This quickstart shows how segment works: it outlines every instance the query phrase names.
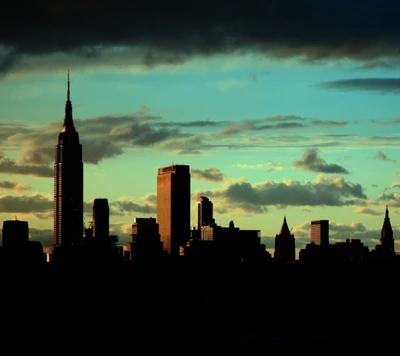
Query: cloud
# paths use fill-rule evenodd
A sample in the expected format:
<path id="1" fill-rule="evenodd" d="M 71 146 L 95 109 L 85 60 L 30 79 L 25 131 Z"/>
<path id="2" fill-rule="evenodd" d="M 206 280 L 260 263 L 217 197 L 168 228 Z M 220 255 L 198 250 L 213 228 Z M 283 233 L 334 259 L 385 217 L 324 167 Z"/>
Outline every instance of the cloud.
<path id="1" fill-rule="evenodd" d="M 209 182 L 214 183 L 223 181 L 225 176 L 220 170 L 214 167 L 209 167 L 211 168 L 201 169 L 196 169 L 192 168 L 191 170 L 191 174 L 192 178 L 196 180 L 200 180 Z"/>
<path id="2" fill-rule="evenodd" d="M 384 193 L 380 195 L 377 200 L 380 201 L 385 202 L 385 204 L 390 206 L 391 207 L 400 207 L 400 194 L 394 193 L 390 193 L 388 194 Z"/>
<path id="3" fill-rule="evenodd" d="M 364 192 L 360 184 L 345 181 L 343 177 L 337 176 L 328 176 L 320 175 L 312 182 L 307 181 L 303 182 L 299 181 L 287 180 L 280 182 L 269 180 L 255 184 L 252 184 L 245 180 L 240 180 L 232 182 L 221 188 L 213 190 L 193 192 L 196 195 L 203 195 L 213 199 L 215 210 L 223 214 L 257 214 L 266 213 L 268 206 L 275 206 L 279 208 L 290 206 L 342 206 L 358 204 L 358 200 L 364 200 L 368 199 Z"/>
<path id="4" fill-rule="evenodd" d="M 148 195 L 143 198 L 139 199 L 136 201 L 133 199 L 128 197 L 124 197 L 112 202 L 109 204 L 110 208 L 110 215 L 115 215 L 119 216 L 132 215 L 134 214 L 139 215 L 143 215 L 156 214 L 156 200 L 155 195 L 151 194 L 153 195 Z"/>
<path id="5" fill-rule="evenodd" d="M 0 213 L 19 213 L 26 214 L 47 213 L 53 211 L 53 200 L 43 195 L 39 194 L 35 194 L 31 196 L 21 195 L 23 196 L 14 196 L 8 195 L 0 197 Z"/>
<path id="6" fill-rule="evenodd" d="M 362 64 L 356 67 L 355 70 L 364 70 L 377 69 L 375 68 L 391 71 L 395 70 L 397 67 L 397 63 L 392 63 L 388 60 L 372 60 L 370 61 Z"/>
<path id="7" fill-rule="evenodd" d="M 395 164 L 398 162 L 395 160 L 389 159 L 382 151 L 378 151 L 374 157 L 374 158 L 385 161 L 390 162 Z"/>
<path id="8" fill-rule="evenodd" d="M 146 111 L 140 110 L 135 113 L 122 116 L 115 116 L 109 115 L 82 120 L 74 119 L 75 126 L 80 136 L 83 149 L 83 162 L 93 164 L 97 164 L 104 159 L 116 157 L 123 154 L 125 149 L 134 148 L 152 147 L 173 138 L 180 138 L 188 135 L 182 134 L 178 128 L 157 127 L 157 123 L 161 118 L 148 115 Z M 17 124 L 8 130 L 4 148 L 22 148 L 21 152 L 16 156 L 15 160 L 0 155 L 0 173 L 8 173 L 21 174 L 45 177 L 52 177 L 54 160 L 54 147 L 57 143 L 57 138 L 62 126 L 62 118 L 58 121 L 39 126 L 19 124 L 26 128 L 21 132 Z"/>
<path id="9" fill-rule="evenodd" d="M 53 169 L 46 166 L 28 165 L 23 161 L 21 165 L 14 160 L 10 158 L 5 157 L 4 155 L 0 154 L 0 173 L 13 174 L 25 175 L 38 177 L 42 177 L 46 178 L 53 177 Z"/>
<path id="10" fill-rule="evenodd" d="M 22 191 L 26 191 L 31 189 L 31 185 L 28 183 L 19 183 L 16 181 L 5 180 L 1 180 L 0 183 L 0 191 L 10 191 L 8 190 L 20 192 Z"/>
<path id="11" fill-rule="evenodd" d="M 118 223 L 110 223 L 109 229 L 110 235 L 114 235 L 118 237 L 118 245 L 122 245 L 125 246 L 129 241 L 130 234 L 132 233 L 132 224 L 128 224 L 120 222 L 116 222 Z"/>
<path id="12" fill-rule="evenodd" d="M 147 4 L 120 0 L 96 2 L 86 1 L 53 2 L 49 1 L 34 2 L 23 0 L 17 4 L 9 3 L 7 7 L 7 17 L 0 25 L 0 32 L 10 34 L 1 38 L 2 52 L 0 68 L 4 73 L 21 69 L 43 67 L 53 70 L 70 63 L 77 65 L 100 63 L 123 67 L 133 62 L 139 62 L 151 69 L 161 63 L 177 65 L 194 56 L 208 56 L 218 53 L 224 54 L 249 52 L 277 58 L 299 57 L 309 61 L 320 61 L 340 58 L 375 62 L 381 58 L 398 56 L 397 46 L 400 35 L 398 21 L 399 3 L 387 0 L 366 2 L 355 0 L 350 4 L 342 0 L 321 2 L 316 0 L 300 3 L 294 0 L 272 1 L 250 1 L 234 3 L 226 0 L 205 0 L 189 7 L 182 0 L 158 1 Z"/>
<path id="13" fill-rule="evenodd" d="M 284 130 L 296 128 L 301 128 L 308 127 L 308 125 L 295 121 L 303 121 L 307 119 L 298 116 L 292 115 L 282 116 L 284 115 L 275 115 L 277 116 L 268 117 L 261 119 L 254 119 L 244 120 L 240 123 L 236 123 L 228 124 L 219 134 L 223 136 L 226 135 L 232 135 L 247 131 L 279 130 Z"/>
<path id="14" fill-rule="evenodd" d="M 333 81 L 326 82 L 318 84 L 319 87 L 323 89 L 350 90 L 370 91 L 374 92 L 389 93 L 395 93 L 395 94 L 400 92 L 400 78 L 355 78 L 353 79 L 349 79 Z"/>
<path id="15" fill-rule="evenodd" d="M 360 207 L 355 210 L 356 215 L 357 214 L 371 216 L 378 216 L 382 215 L 382 212 L 372 209 L 365 207 Z"/>
<path id="16" fill-rule="evenodd" d="M 398 117 L 397 119 L 393 119 L 379 120 L 370 120 L 374 126 L 394 125 L 400 124 L 400 120 Z"/>
<path id="17" fill-rule="evenodd" d="M 277 170 L 282 170 L 284 169 L 284 165 L 280 163 L 266 162 L 268 163 L 263 163 L 254 165 L 244 164 L 237 164 L 238 169 L 239 168 L 246 169 L 265 169 L 269 172 L 271 172 Z"/>
<path id="18" fill-rule="evenodd" d="M 344 126 L 348 125 L 348 121 L 340 120 L 342 121 L 326 120 L 315 119 L 311 121 L 313 125 L 324 126 Z"/>
<path id="19" fill-rule="evenodd" d="M 335 164 L 329 164 L 322 158 L 318 157 L 318 149 L 308 149 L 304 154 L 301 159 L 294 160 L 293 167 L 299 169 L 308 171 L 326 173 L 345 174 L 349 173 L 347 169 L 339 165 Z"/>

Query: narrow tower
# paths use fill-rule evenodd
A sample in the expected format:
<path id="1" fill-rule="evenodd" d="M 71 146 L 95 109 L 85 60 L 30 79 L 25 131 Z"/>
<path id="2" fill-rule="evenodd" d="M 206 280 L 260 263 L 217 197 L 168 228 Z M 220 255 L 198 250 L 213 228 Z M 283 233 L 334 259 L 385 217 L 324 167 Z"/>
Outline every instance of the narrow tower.
<path id="1" fill-rule="evenodd" d="M 214 223 L 213 212 L 213 205 L 212 203 L 207 197 L 203 196 L 199 196 L 197 197 L 198 207 L 198 230 L 201 230 L 202 225 L 203 226 L 208 226 L 213 224 Z"/>
<path id="2" fill-rule="evenodd" d="M 382 226 L 380 243 L 381 245 L 383 250 L 388 253 L 394 253 L 394 243 L 393 232 L 389 216 L 388 206 L 386 206 L 385 216 L 383 226 Z"/>
<path id="3" fill-rule="evenodd" d="M 190 169 L 188 165 L 173 165 L 158 169 L 157 184 L 157 219 L 159 226 L 159 231 L 164 251 L 174 257 L 179 256 L 180 252 L 180 247 L 184 247 L 190 236 Z"/>
<path id="4" fill-rule="evenodd" d="M 279 234 L 275 238 L 275 245 L 274 258 L 277 259 L 286 261 L 291 262 L 295 261 L 295 240 L 294 236 L 289 229 L 288 224 L 287 226 L 286 216 L 284 216 L 283 223 Z"/>
<path id="5" fill-rule="evenodd" d="M 58 137 L 58 143 L 55 147 L 54 182 L 54 247 L 68 247 L 81 245 L 83 234 L 83 173 L 82 146 L 79 142 L 79 136 L 74 126 L 72 112 L 72 105 L 70 99 L 70 88 L 69 73 L 68 71 L 67 92 L 67 99 L 65 107 L 65 114 L 63 126 Z"/>
<path id="6" fill-rule="evenodd" d="M 93 231 L 93 235 L 95 238 L 102 239 L 105 241 L 109 238 L 109 210 L 108 199 L 104 198 L 96 198 L 92 209 Z"/>

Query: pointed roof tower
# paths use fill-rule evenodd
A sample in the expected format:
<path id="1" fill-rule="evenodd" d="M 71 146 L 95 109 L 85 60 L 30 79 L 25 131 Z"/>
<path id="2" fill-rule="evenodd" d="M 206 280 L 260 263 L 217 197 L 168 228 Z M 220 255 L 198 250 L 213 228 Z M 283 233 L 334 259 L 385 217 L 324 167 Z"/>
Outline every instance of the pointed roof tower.
<path id="1" fill-rule="evenodd" d="M 284 218 L 283 222 L 279 235 L 284 236 L 289 236 L 291 235 L 290 230 L 287 224 L 286 217 L 285 215 Z"/>
<path id="2" fill-rule="evenodd" d="M 72 112 L 72 104 L 70 100 L 70 84 L 69 75 L 69 71 L 68 69 L 67 80 L 67 99 L 65 107 L 65 114 L 63 126 L 61 132 L 76 132 L 73 121 Z"/>
<path id="3" fill-rule="evenodd" d="M 385 216 L 384 221 L 381 232 L 381 241 L 384 240 L 390 239 L 391 241 L 393 238 L 393 232 L 390 221 L 389 215 L 388 206 L 386 206 Z"/>

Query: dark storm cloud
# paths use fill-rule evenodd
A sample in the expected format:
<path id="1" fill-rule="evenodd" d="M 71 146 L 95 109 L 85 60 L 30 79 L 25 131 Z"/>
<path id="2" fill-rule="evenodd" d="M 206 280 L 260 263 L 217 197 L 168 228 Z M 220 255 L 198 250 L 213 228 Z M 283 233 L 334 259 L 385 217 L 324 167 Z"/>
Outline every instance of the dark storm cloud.
<path id="1" fill-rule="evenodd" d="M 47 55 L 57 53 L 68 53 L 87 60 L 96 60 L 109 51 L 132 47 L 142 48 L 141 58 L 150 68 L 161 62 L 174 64 L 179 63 L 194 55 L 207 55 L 237 51 L 256 51 L 280 58 L 300 56 L 310 60 L 320 60 L 332 58 L 352 58 L 358 60 L 376 60 L 382 57 L 398 55 L 400 32 L 399 23 L 400 7 L 397 2 L 389 0 L 372 1 L 354 0 L 350 2 L 342 0 L 317 1 L 313 0 L 302 2 L 291 0 L 244 1 L 210 0 L 188 3 L 181 0 L 162 1 L 156 0 L 151 2 L 116 0 L 111 1 L 75 0 L 65 2 L 44 0 L 35 2 L 24 0 L 17 2 L 9 2 L 5 8 L 5 15 L 0 23 L 1 43 L 7 50 L 0 60 L 0 66 L 5 72 L 18 64 L 18 60 L 29 55 Z"/>
<path id="2" fill-rule="evenodd" d="M 221 182 L 223 181 L 225 176 L 219 169 L 214 167 L 209 167 L 211 168 L 201 169 L 191 169 L 191 175 L 194 180 L 201 180 L 214 183 L 217 182 Z"/>
<path id="3" fill-rule="evenodd" d="M 352 90 L 369 91 L 385 93 L 400 93 L 400 78 L 357 78 L 353 79 L 349 79 L 326 82 L 317 85 L 321 88 L 325 89 L 348 90 Z"/>
<path id="4" fill-rule="evenodd" d="M 224 188 L 213 190 L 197 192 L 194 194 L 215 198 L 215 203 L 221 205 L 227 208 L 226 213 L 230 213 L 230 210 L 240 209 L 247 213 L 261 213 L 265 212 L 268 206 L 286 207 L 287 206 L 339 206 L 352 205 L 358 200 L 366 200 L 367 196 L 363 193 L 363 189 L 360 184 L 348 182 L 341 177 L 318 176 L 313 182 L 287 181 L 285 182 L 267 181 L 253 185 L 246 181 L 242 181 L 231 183 Z"/>
<path id="5" fill-rule="evenodd" d="M 349 173 L 347 169 L 339 165 L 335 164 L 328 164 L 325 160 L 318 156 L 318 149 L 308 149 L 301 158 L 293 161 L 293 167 L 299 169 L 308 171 L 325 173 L 342 174 L 347 174 Z"/>

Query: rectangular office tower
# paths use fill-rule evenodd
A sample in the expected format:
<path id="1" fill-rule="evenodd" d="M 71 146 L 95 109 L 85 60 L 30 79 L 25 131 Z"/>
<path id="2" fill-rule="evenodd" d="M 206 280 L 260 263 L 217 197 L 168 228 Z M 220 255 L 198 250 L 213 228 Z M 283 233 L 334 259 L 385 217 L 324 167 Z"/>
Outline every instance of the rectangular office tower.
<path id="1" fill-rule="evenodd" d="M 104 198 L 95 198 L 92 210 L 92 217 L 93 223 L 92 221 L 93 227 L 92 235 L 96 238 L 100 238 L 107 239 L 109 236 L 109 210 L 108 199 Z"/>
<path id="2" fill-rule="evenodd" d="M 329 220 L 314 220 L 316 221 L 311 221 L 311 229 L 310 234 L 311 238 L 311 242 L 316 244 L 317 245 L 328 245 L 329 243 Z"/>
<path id="3" fill-rule="evenodd" d="M 157 184 L 157 219 L 159 226 L 160 237 L 163 244 L 164 251 L 168 252 L 172 256 L 179 256 L 180 247 L 185 245 L 189 239 L 190 233 L 190 170 L 188 165 L 174 165 L 158 169 Z"/>

